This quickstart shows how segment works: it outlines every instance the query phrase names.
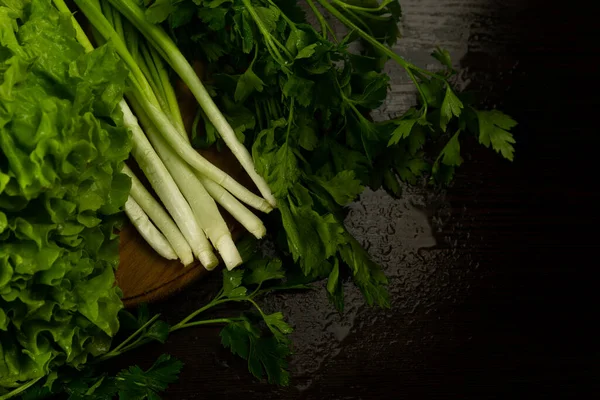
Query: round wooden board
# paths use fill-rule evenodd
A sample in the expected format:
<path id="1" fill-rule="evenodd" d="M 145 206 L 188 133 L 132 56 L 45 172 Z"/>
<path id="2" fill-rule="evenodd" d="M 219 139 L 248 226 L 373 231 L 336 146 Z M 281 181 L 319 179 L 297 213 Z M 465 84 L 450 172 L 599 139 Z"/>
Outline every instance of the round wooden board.
<path id="1" fill-rule="evenodd" d="M 116 274 L 117 284 L 123 292 L 123 301 L 126 307 L 134 307 L 142 303 L 148 303 L 162 299 L 184 288 L 208 272 L 197 262 L 189 266 L 185 267 L 178 261 L 167 260 L 158 255 L 145 241 L 139 234 L 132 225 L 128 223 L 121 232 L 120 255 L 120 263 Z M 214 149 L 199 151 L 205 158 L 226 172 L 239 182 L 257 193 L 252 181 L 229 150 L 225 148 L 220 152 Z M 177 81 L 176 90 L 186 130 L 190 133 L 197 108 L 197 103 L 192 94 L 181 83 Z M 242 234 L 243 228 L 224 210 L 220 208 L 222 214 L 230 229 L 235 240 Z M 134 162 L 130 166 L 143 183 L 150 189 L 149 185 L 143 174 Z M 195 70 L 199 73 L 200 65 L 194 62 Z"/>
<path id="2" fill-rule="evenodd" d="M 126 307 L 133 307 L 141 303 L 151 302 L 166 297 L 191 283 L 207 272 L 198 262 L 185 268 L 178 260 L 166 260 L 161 257 L 148 245 L 130 223 L 121 231 L 120 255 L 121 259 L 119 268 L 117 272 L 117 282 L 124 294 L 123 300 Z"/>

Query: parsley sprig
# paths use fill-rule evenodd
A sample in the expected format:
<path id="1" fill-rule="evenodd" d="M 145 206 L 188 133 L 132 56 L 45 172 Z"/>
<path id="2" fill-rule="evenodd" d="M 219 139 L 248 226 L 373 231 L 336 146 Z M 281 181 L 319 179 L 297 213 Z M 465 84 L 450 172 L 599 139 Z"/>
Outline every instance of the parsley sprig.
<path id="1" fill-rule="evenodd" d="M 345 206 L 356 199 L 366 187 L 383 188 L 394 196 L 401 196 L 402 186 L 425 182 L 447 184 L 453 179 L 455 168 L 462 164 L 461 143 L 470 135 L 512 161 L 514 139 L 509 130 L 517 124 L 498 110 L 479 111 L 466 93 L 458 93 L 451 81 L 457 72 L 447 51 L 438 48 L 431 55 L 439 62 L 440 70 L 430 71 L 413 64 L 391 50 L 399 35 L 400 6 L 397 0 L 307 0 L 308 10 L 316 16 L 320 31 L 308 24 L 304 11 L 296 0 L 183 0 L 177 3 L 156 0 L 147 9 L 147 16 L 155 22 L 167 25 L 188 57 L 206 62 L 204 80 L 209 83 L 217 101 L 241 139 L 250 147 L 257 171 L 266 179 L 277 200 L 280 218 L 272 222 L 271 232 L 285 232 L 273 237 L 282 256 L 290 256 L 309 279 L 328 278 L 328 294 L 340 311 L 344 304 L 342 283 L 349 274 L 369 304 L 389 307 L 386 276 L 344 226 Z M 381 106 L 387 97 L 390 78 L 382 69 L 388 60 L 401 65 L 418 90 L 418 104 L 404 113 L 386 121 L 373 121 L 368 114 Z M 220 140 L 210 122 L 199 113 L 195 127 L 203 127 L 207 135 L 196 135 L 195 143 L 201 146 L 218 145 Z M 347 34 L 338 36 L 327 21 L 326 12 L 348 27 Z M 361 51 L 353 50 L 355 42 L 361 45 Z"/>
<path id="2" fill-rule="evenodd" d="M 236 355 L 247 361 L 248 370 L 258 379 L 266 378 L 269 383 L 284 386 L 289 385 L 288 358 L 292 353 L 290 335 L 294 330 L 285 320 L 281 312 L 267 313 L 259 304 L 260 298 L 268 292 L 286 290 L 308 290 L 309 286 L 286 279 L 281 260 L 262 256 L 254 239 L 249 237 L 238 242 L 247 263 L 245 269 L 223 270 L 222 287 L 212 300 L 173 325 L 169 325 L 159 314 L 151 316 L 147 306 L 141 306 L 135 315 L 127 311 L 122 311 L 120 319 L 123 329 L 132 332 L 109 351 L 89 362 L 82 371 L 66 369 L 55 371 L 44 379 L 29 382 L 9 394 L 7 398 L 23 393 L 27 400 L 52 398 L 59 394 L 66 394 L 70 400 L 109 400 L 117 396 L 123 400 L 159 399 L 159 393 L 165 390 L 169 384 L 175 382 L 183 363 L 165 354 L 161 355 L 151 368 L 145 371 L 138 366 L 133 366 L 113 376 L 100 372 L 102 363 L 144 345 L 154 342 L 164 343 L 175 331 L 207 325 L 224 325 L 220 333 L 222 345 Z M 230 316 L 232 311 L 225 311 L 223 317 L 203 317 L 209 310 L 218 309 L 224 311 L 222 306 L 232 303 L 248 305 L 250 309 L 243 312 L 238 316 Z"/>
<path id="3" fill-rule="evenodd" d="M 259 379 L 266 377 L 269 383 L 286 386 L 289 382 L 286 359 L 291 353 L 291 343 L 289 336 L 294 330 L 284 319 L 283 314 L 279 312 L 268 314 L 259 306 L 258 299 L 266 293 L 276 290 L 309 289 L 303 284 L 285 284 L 281 282 L 284 277 L 281 260 L 259 257 L 247 262 L 245 269 L 223 270 L 223 281 L 222 288 L 210 302 L 190 314 L 172 326 L 160 319 L 160 313 L 150 318 L 143 307 L 137 318 L 125 311 L 123 317 L 135 322 L 139 327 L 136 331 L 111 350 L 98 358 L 96 362 L 105 361 L 153 341 L 164 343 L 171 334 L 179 330 L 205 325 L 224 325 L 220 334 L 223 346 L 230 349 L 235 354 L 248 361 L 248 370 Z M 254 311 L 244 313 L 237 317 L 199 318 L 208 311 L 228 303 L 244 303 L 249 305 Z"/>

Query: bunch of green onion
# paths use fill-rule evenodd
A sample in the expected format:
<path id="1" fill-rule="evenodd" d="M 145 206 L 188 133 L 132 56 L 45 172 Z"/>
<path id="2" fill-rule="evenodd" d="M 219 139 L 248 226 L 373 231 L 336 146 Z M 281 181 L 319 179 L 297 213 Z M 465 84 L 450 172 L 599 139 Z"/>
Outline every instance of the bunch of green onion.
<path id="1" fill-rule="evenodd" d="M 132 132 L 133 146 L 132 155 L 160 200 L 156 200 L 127 166 L 124 171 L 132 178 L 132 188 L 124 210 L 132 223 L 148 243 L 162 256 L 168 259 L 178 259 L 185 265 L 191 264 L 196 257 L 207 270 L 213 270 L 219 262 L 215 249 L 229 270 L 241 264 L 242 260 L 227 225 L 218 209 L 217 203 L 229 213 L 246 229 L 257 238 L 264 237 L 266 230 L 262 222 L 248 207 L 268 214 L 276 205 L 274 197 L 264 179 L 256 172 L 250 155 L 214 102 L 192 67 L 166 32 L 159 26 L 147 22 L 143 10 L 134 0 L 74 0 L 90 23 L 97 43 L 110 42 L 129 68 L 130 91 L 120 105 L 125 125 Z M 262 197 L 258 196 L 200 155 L 190 143 L 171 81 L 169 67 L 187 85 L 205 114 L 258 189 Z M 88 51 L 93 51 L 93 45 L 79 24 L 74 20 L 78 41 Z M 53 0 L 58 9 L 64 12 L 71 12 L 63 0 Z"/>

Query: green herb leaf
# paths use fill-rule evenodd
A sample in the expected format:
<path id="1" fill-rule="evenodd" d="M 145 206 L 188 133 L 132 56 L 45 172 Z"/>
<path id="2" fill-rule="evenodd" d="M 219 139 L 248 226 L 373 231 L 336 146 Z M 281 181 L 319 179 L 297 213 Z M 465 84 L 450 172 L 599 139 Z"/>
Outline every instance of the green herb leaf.
<path id="1" fill-rule="evenodd" d="M 248 272 L 244 278 L 244 283 L 247 285 L 261 284 L 269 280 L 283 279 L 285 276 L 283 269 L 281 260 L 277 259 L 259 259 L 247 263 L 245 268 Z"/>
<path id="2" fill-rule="evenodd" d="M 235 101 L 239 103 L 244 102 L 254 91 L 261 92 L 263 91 L 264 84 L 262 80 L 256 75 L 250 66 L 240 77 L 237 84 L 234 97 Z"/>
<path id="3" fill-rule="evenodd" d="M 463 160 L 460 154 L 460 144 L 459 139 L 460 131 L 457 131 L 451 138 L 442 150 L 436 160 L 432 168 L 432 173 L 436 181 L 440 183 L 447 184 L 449 183 L 454 173 L 454 167 L 460 166 L 462 164 Z"/>
<path id="4" fill-rule="evenodd" d="M 119 397 L 121 400 L 148 399 L 159 399 L 158 394 L 166 389 L 168 385 L 178 380 L 178 375 L 183 365 L 180 361 L 163 353 L 150 369 L 143 371 L 140 367 L 136 366 L 131 367 L 127 370 L 121 371 L 115 378 L 117 387 L 119 391 Z"/>
<path id="5" fill-rule="evenodd" d="M 220 334 L 223 346 L 230 349 L 235 354 L 248 361 L 248 369 L 256 378 L 260 379 L 266 374 L 269 383 L 285 386 L 289 385 L 289 374 L 287 371 L 287 363 L 286 359 L 291 353 L 289 346 L 288 339 L 281 341 L 275 336 L 267 337 L 261 336 L 259 331 L 251 325 L 249 321 L 245 320 L 240 322 L 236 321 L 230 323 L 223 328 Z M 274 329 L 284 335 L 279 328 L 286 330 L 281 322 L 277 322 L 274 317 L 270 320 L 277 324 Z"/>
<path id="6" fill-rule="evenodd" d="M 285 84 L 282 89 L 284 95 L 290 98 L 294 98 L 299 104 L 305 107 L 309 106 L 311 104 L 313 97 L 313 91 L 314 81 L 309 80 L 295 75 L 288 77 L 288 78 Z"/>
<path id="7" fill-rule="evenodd" d="M 154 23 L 161 23 L 166 20 L 175 9 L 174 2 L 173 0 L 155 0 L 151 6 L 147 8 L 145 13 L 147 18 L 149 22 Z"/>
<path id="8" fill-rule="evenodd" d="M 209 28 L 216 31 L 224 29 L 226 20 L 225 17 L 229 9 L 223 8 L 201 8 L 198 12 L 198 17 L 205 23 L 209 26 Z"/>
<path id="9" fill-rule="evenodd" d="M 454 71 L 454 69 L 452 63 L 451 57 L 448 51 L 442 48 L 438 47 L 437 47 L 435 51 L 430 55 L 437 60 L 450 71 Z"/>
<path id="10" fill-rule="evenodd" d="M 329 180 L 319 180 L 319 182 L 335 200 L 340 205 L 344 206 L 353 201 L 363 192 L 364 188 L 359 180 L 356 179 L 354 171 L 345 170 L 347 171 L 342 171 Z"/>
<path id="11" fill-rule="evenodd" d="M 382 307 L 390 307 L 389 293 L 386 288 L 388 281 L 381 269 L 378 265 L 373 262 L 364 248 L 353 238 L 349 238 L 349 242 L 341 248 L 340 253 L 342 260 L 350 267 L 353 272 L 354 281 L 360 289 L 369 305 L 377 304 Z"/>
<path id="12" fill-rule="evenodd" d="M 394 167 L 398 175 L 402 181 L 413 185 L 417 183 L 418 179 L 426 173 L 430 171 L 431 167 L 429 163 L 424 158 L 423 152 L 417 152 L 415 155 L 405 154 L 401 157 L 397 157 L 394 161 Z"/>
<path id="13" fill-rule="evenodd" d="M 464 107 L 462 102 L 460 100 L 454 93 L 449 84 L 448 86 L 447 84 L 445 96 L 441 107 L 440 126 L 444 132 L 446 131 L 447 123 L 454 117 L 459 117 Z"/>
<path id="14" fill-rule="evenodd" d="M 374 71 L 371 71 L 365 74 L 363 74 L 358 78 L 354 78 L 360 81 L 353 86 L 353 91 L 360 87 L 360 94 L 354 94 L 352 97 L 352 101 L 356 104 L 369 109 L 375 109 L 382 105 L 383 101 L 386 97 L 389 84 L 389 76 L 386 74 L 381 74 Z"/>
<path id="15" fill-rule="evenodd" d="M 335 258 L 333 267 L 328 277 L 327 286 L 328 297 L 332 302 L 336 308 L 340 313 L 343 312 L 344 306 L 344 296 L 342 282 L 340 278 L 340 273 L 339 260 Z"/>
<path id="16" fill-rule="evenodd" d="M 516 121 L 507 115 L 497 110 L 490 111 L 476 111 L 479 122 L 479 142 L 488 148 L 491 145 L 494 150 L 501 154 L 505 158 L 511 161 L 514 159 L 514 146 L 515 140 L 513 135 L 508 131 L 517 125 Z"/>
<path id="17" fill-rule="evenodd" d="M 148 328 L 148 331 L 143 335 L 149 338 L 153 339 L 161 343 L 165 343 L 169 335 L 169 330 L 170 326 L 164 321 L 158 320 Z"/>
<path id="18" fill-rule="evenodd" d="M 400 140 L 405 139 L 410 135 L 414 125 L 418 122 L 418 118 L 409 118 L 405 119 L 401 119 L 394 123 L 398 126 L 395 128 L 389 141 L 387 146 L 390 146 L 398 143 Z"/>
<path id="19" fill-rule="evenodd" d="M 264 130 L 259 133 L 253 145 L 252 152 L 257 171 L 266 179 L 274 195 L 279 198 L 286 196 L 288 192 L 295 184 L 299 178 L 301 173 L 296 155 L 287 140 L 281 145 L 277 144 L 275 138 L 275 132 L 286 124 L 285 120 L 281 119 L 272 123 L 272 127 Z"/>
<path id="20" fill-rule="evenodd" d="M 296 59 L 310 58 L 315 52 L 315 49 L 317 45 L 318 44 L 314 43 L 312 44 L 304 47 L 300 50 L 296 56 Z"/>
<path id="21" fill-rule="evenodd" d="M 242 284 L 242 282 L 244 271 L 241 269 L 235 269 L 231 271 L 224 269 L 223 272 L 223 294 L 228 297 L 232 292 Z"/>
<path id="22" fill-rule="evenodd" d="M 270 7 L 255 7 L 255 10 L 263 26 L 266 28 L 267 32 L 272 32 L 276 29 L 280 14 L 279 10 L 276 7 L 272 6 Z"/>
<path id="23" fill-rule="evenodd" d="M 264 316 L 264 320 L 278 341 L 284 343 L 289 341 L 288 335 L 293 332 L 293 328 L 284 320 L 284 316 L 281 312 L 277 312 L 272 314 Z"/>

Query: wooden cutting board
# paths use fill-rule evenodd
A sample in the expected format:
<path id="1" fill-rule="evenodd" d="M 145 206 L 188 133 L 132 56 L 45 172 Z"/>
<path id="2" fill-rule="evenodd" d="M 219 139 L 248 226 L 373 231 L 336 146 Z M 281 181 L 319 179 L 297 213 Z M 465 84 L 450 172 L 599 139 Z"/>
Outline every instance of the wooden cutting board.
<path id="1" fill-rule="evenodd" d="M 129 222 L 121 232 L 120 254 L 121 260 L 116 275 L 117 283 L 123 292 L 123 301 L 126 307 L 134 307 L 142 303 L 147 303 L 163 299 L 187 286 L 201 277 L 208 272 L 197 262 L 189 266 L 185 267 L 178 261 L 167 260 L 158 255 L 145 241 Z M 202 155 L 242 184 L 258 193 L 251 180 L 232 154 L 226 148 L 220 152 L 214 149 L 199 151 Z M 196 98 L 180 83 L 175 86 L 187 132 L 190 132 L 197 109 Z M 243 229 L 226 211 L 219 207 L 232 233 L 234 240 L 242 234 Z M 130 166 L 147 188 L 151 188 L 144 176 L 133 161 Z M 200 66 L 196 63 L 195 68 L 200 75 Z"/>

